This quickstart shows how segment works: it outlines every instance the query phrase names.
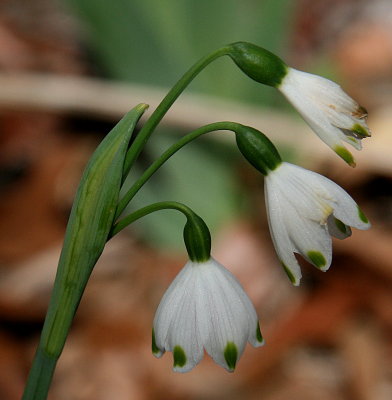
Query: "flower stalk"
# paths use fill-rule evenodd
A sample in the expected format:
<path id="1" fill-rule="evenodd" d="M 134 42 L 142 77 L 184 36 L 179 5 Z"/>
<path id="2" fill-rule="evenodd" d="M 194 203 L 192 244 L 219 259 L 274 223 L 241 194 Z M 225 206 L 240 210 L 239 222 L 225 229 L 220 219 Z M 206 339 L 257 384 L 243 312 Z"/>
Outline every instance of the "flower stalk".
<path id="1" fill-rule="evenodd" d="M 164 164 L 168 160 L 176 153 L 186 145 L 203 135 L 208 133 L 220 131 L 231 131 L 235 133 L 237 144 L 240 150 L 253 166 L 266 175 L 269 170 L 273 169 L 282 162 L 277 150 L 270 140 L 261 132 L 253 128 L 234 122 L 223 121 L 206 125 L 195 130 L 184 136 L 171 146 L 145 170 L 143 174 L 139 177 L 119 201 L 116 212 L 116 220 L 137 193 L 143 186 Z"/>
<path id="2" fill-rule="evenodd" d="M 230 46 L 224 46 L 206 56 L 201 59 L 190 68 L 171 89 L 145 123 L 137 136 L 131 148 L 126 157 L 124 168 L 124 177 L 128 175 L 129 172 L 141 151 L 144 147 L 152 133 L 175 101 L 190 83 L 205 67 L 218 58 L 228 54 L 230 50 Z"/>
<path id="3" fill-rule="evenodd" d="M 216 123 L 208 124 L 193 131 L 183 137 L 177 142 L 171 146 L 158 158 L 154 161 L 134 183 L 131 187 L 120 200 L 116 212 L 116 218 L 118 218 L 136 194 L 151 177 L 151 176 L 157 172 L 159 168 L 177 152 L 182 148 L 202 135 L 216 131 L 233 131 L 235 132 L 240 129 L 241 125 L 233 122 L 218 122 Z"/>

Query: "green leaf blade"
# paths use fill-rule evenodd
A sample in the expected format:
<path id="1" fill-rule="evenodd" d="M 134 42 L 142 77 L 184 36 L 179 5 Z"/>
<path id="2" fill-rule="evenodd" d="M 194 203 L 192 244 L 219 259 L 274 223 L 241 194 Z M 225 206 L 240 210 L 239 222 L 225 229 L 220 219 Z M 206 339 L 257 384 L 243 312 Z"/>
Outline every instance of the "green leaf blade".
<path id="1" fill-rule="evenodd" d="M 42 336 L 42 342 L 43 346 L 49 354 L 60 355 L 65 339 L 64 333 L 68 330 L 88 279 L 95 264 L 104 249 L 114 218 L 122 181 L 124 162 L 130 138 L 137 122 L 148 106 L 141 104 L 127 113 L 105 138 L 98 147 L 90 159 L 83 174 L 74 202 L 67 227 L 51 302 Z"/>

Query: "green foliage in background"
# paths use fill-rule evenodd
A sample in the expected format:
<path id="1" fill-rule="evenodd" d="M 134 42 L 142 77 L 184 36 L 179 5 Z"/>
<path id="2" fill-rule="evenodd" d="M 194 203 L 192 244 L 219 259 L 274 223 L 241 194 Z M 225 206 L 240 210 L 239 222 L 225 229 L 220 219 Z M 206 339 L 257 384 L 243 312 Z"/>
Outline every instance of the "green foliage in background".
<path id="1" fill-rule="evenodd" d="M 110 78 L 160 86 L 171 86 L 192 63 L 205 54 L 225 44 L 241 40 L 255 43 L 271 51 L 284 56 L 291 27 L 293 8 L 296 2 L 289 0 L 210 0 L 206 1 L 184 0 L 64 0 L 79 15 L 90 47 L 93 51 L 100 68 Z M 227 60 L 220 60 L 206 70 L 193 84 L 191 88 L 208 93 L 245 100 L 267 101 L 273 91 L 263 90 L 238 73 L 237 69 Z"/>

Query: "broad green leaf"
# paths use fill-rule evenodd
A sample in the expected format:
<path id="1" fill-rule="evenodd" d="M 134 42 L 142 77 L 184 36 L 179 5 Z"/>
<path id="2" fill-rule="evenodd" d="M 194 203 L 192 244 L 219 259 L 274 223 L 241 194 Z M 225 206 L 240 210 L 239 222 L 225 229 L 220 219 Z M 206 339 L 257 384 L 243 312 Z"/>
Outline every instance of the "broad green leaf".
<path id="1" fill-rule="evenodd" d="M 284 59 L 288 47 L 295 3 L 289 0 L 211 0 L 207 1 L 181 0 L 148 1 L 142 0 L 64 0 L 79 17 L 88 46 L 95 57 L 94 64 L 103 73 L 111 78 L 159 86 L 172 86 L 181 75 L 200 57 L 225 44 L 238 41 L 252 42 L 278 54 Z M 190 89 L 204 93 L 267 104 L 281 105 L 283 99 L 271 88 L 261 88 L 248 79 L 244 79 L 238 69 L 227 59 L 212 64 L 195 80 Z"/>

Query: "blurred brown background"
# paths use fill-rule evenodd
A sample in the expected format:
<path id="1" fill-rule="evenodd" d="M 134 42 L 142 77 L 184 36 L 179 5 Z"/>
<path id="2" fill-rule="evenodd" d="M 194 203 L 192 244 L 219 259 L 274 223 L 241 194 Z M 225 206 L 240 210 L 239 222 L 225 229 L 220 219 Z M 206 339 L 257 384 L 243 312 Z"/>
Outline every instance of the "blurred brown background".
<path id="1" fill-rule="evenodd" d="M 170 86 L 196 59 L 228 42 L 246 39 L 276 52 L 292 66 L 335 79 L 368 110 L 373 137 L 364 141 L 364 151 L 355 154 L 359 166 L 351 170 L 318 139 L 278 94 L 245 78 L 228 60 L 220 60 L 203 72 L 174 106 L 142 156 L 135 174 L 148 164 L 177 137 L 203 124 L 228 119 L 254 126 L 270 136 L 288 160 L 320 172 L 343 186 L 358 201 L 374 226 L 368 232 L 354 231 L 352 238 L 335 242 L 332 268 L 324 274 L 304 263 L 302 287 L 292 288 L 278 264 L 268 232 L 261 177 L 240 158 L 229 135 L 211 135 L 178 154 L 135 199 L 132 210 L 144 203 L 166 199 L 183 201 L 192 206 L 214 230 L 213 255 L 237 276 L 257 307 L 266 344 L 262 349 L 247 348 L 234 374 L 228 374 L 207 357 L 191 372 L 184 375 L 172 373 L 170 353 L 157 361 L 150 352 L 151 323 L 160 298 L 186 260 L 181 237 L 183 220 L 169 212 L 147 218 L 109 243 L 89 283 L 54 378 L 50 398 L 58 400 L 199 399 L 328 400 L 383 400 L 392 398 L 392 101 L 392 3 L 388 0 L 321 0 L 167 1 L 164 6 L 158 1 L 2 0 L 0 6 L 0 400 L 17 400 L 22 393 L 44 318 L 70 207 L 83 167 L 97 144 L 125 112 L 141 101 L 155 107 Z"/>

